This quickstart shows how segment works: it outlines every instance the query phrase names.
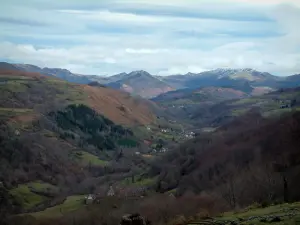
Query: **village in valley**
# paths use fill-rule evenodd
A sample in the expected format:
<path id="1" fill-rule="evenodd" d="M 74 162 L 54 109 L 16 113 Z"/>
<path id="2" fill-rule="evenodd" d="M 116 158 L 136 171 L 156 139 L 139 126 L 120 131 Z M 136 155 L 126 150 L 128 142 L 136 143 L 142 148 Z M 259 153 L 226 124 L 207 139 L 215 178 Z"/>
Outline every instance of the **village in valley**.
<path id="1" fill-rule="evenodd" d="M 95 204 L 101 204 L 101 200 L 102 201 L 107 198 L 116 198 L 126 200 L 131 200 L 143 198 L 147 196 L 147 192 L 149 191 L 149 188 L 145 186 L 146 187 L 121 187 L 117 185 L 113 186 L 112 185 L 105 189 L 102 188 L 102 191 L 100 191 L 95 194 L 88 194 L 85 198 L 85 203 L 86 205 Z M 175 198 L 174 194 L 172 193 L 166 193 L 169 197 L 174 198 Z"/>
<path id="2" fill-rule="evenodd" d="M 147 145 L 148 149 L 147 153 L 153 155 L 164 153 L 168 152 L 175 144 L 181 143 L 190 139 L 194 138 L 197 134 L 193 131 L 185 130 L 181 126 L 177 124 L 177 127 L 168 126 L 164 126 L 160 125 L 157 127 L 146 126 L 147 136 L 150 138 L 145 138 L 142 144 Z M 139 155 L 142 153 L 138 151 L 134 154 Z"/>

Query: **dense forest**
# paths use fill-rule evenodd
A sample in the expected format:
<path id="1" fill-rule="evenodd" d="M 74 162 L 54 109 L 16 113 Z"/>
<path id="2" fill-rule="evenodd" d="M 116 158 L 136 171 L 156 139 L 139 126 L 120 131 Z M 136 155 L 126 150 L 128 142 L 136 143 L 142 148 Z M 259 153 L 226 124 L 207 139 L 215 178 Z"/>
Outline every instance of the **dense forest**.
<path id="1" fill-rule="evenodd" d="M 87 106 L 80 104 L 82 105 L 70 105 L 62 111 L 48 113 L 50 117 L 54 118 L 59 128 L 60 136 L 63 139 L 69 139 L 76 140 L 80 147 L 86 147 L 89 145 L 95 146 L 99 151 L 107 150 L 111 150 L 116 149 L 117 144 L 119 139 L 126 137 L 133 137 L 133 132 L 128 129 L 124 129 L 121 125 L 115 125 L 112 121 L 108 119 L 103 116 L 99 115 L 93 110 Z"/>

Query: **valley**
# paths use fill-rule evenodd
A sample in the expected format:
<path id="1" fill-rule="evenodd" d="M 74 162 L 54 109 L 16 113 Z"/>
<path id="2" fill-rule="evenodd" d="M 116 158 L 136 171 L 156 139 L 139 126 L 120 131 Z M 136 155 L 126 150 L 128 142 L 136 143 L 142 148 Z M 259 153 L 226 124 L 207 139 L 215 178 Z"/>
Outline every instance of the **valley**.
<path id="1" fill-rule="evenodd" d="M 29 65 L 1 63 L 0 68 L 0 169 L 1 216 L 12 224 L 92 224 L 100 221 L 109 225 L 118 223 L 124 214 L 138 212 L 155 224 L 248 224 L 250 215 L 244 215 L 242 210 L 253 204 L 257 204 L 253 214 L 274 215 L 273 211 L 264 213 L 264 208 L 277 211 L 277 207 L 297 208 L 299 203 L 287 204 L 299 200 L 298 188 L 299 164 L 300 90 L 295 83 L 288 83 L 296 77 L 281 78 L 251 70 L 218 70 L 199 75 L 195 74 L 165 77 L 155 77 L 144 71 L 121 74 L 107 78 L 114 82 L 103 82 L 96 78 L 83 82 L 62 76 L 60 71 L 71 74 L 62 69 L 42 69 Z M 150 89 L 146 90 L 142 83 L 150 83 Z M 237 214 L 221 214 L 236 209 Z M 265 217 L 256 217 L 262 224 Z M 185 87 L 176 84 L 179 79 Z M 298 214 L 289 221 L 296 221 Z M 196 79 L 202 84 L 196 87 Z M 136 87 L 130 90 L 125 86 Z M 273 219 L 266 216 L 266 221 Z M 177 208 L 178 204 L 185 208 Z"/>

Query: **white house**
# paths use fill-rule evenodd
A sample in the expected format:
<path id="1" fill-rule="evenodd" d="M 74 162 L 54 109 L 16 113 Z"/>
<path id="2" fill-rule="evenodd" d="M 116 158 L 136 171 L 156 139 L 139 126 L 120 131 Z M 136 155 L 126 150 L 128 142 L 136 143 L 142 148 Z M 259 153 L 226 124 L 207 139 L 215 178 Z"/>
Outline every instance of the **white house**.
<path id="1" fill-rule="evenodd" d="M 115 193 L 111 185 L 107 193 L 107 196 L 111 196 L 110 197 L 115 195 Z"/>
<path id="2" fill-rule="evenodd" d="M 89 195 L 85 197 L 85 202 L 88 206 L 88 204 L 92 204 L 95 198 L 95 196 L 91 194 L 89 194 Z"/>

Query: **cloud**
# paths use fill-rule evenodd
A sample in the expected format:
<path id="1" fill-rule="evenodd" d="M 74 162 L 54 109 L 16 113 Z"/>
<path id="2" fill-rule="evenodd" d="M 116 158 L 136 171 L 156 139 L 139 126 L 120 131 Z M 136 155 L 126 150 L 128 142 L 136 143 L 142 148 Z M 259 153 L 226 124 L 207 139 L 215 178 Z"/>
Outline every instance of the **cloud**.
<path id="1" fill-rule="evenodd" d="M 39 21 L 29 20 L 25 20 L 13 18 L 1 17 L 0 18 L 0 23 L 2 23 L 14 25 L 19 25 L 36 26 L 45 26 L 48 24 L 40 22 Z"/>
<path id="2" fill-rule="evenodd" d="M 170 51 L 167 49 L 136 49 L 128 48 L 124 51 L 127 53 L 132 54 L 156 54 L 166 52 Z"/>
<path id="3" fill-rule="evenodd" d="M 157 23 L 162 22 L 160 19 L 152 16 L 147 16 L 143 15 L 143 16 L 131 13 L 125 13 L 113 12 L 106 10 L 97 11 L 77 10 L 58 10 L 58 12 L 77 15 L 79 18 L 84 19 L 95 21 L 99 21 L 97 20 L 115 23 L 125 23 L 123 22 L 130 23 Z"/>
<path id="4" fill-rule="evenodd" d="M 147 70 L 154 74 L 166 74 L 195 72 L 222 67 L 249 67 L 282 75 L 300 72 L 300 32 L 298 26 L 300 19 L 299 1 L 287 0 L 262 1 L 250 0 L 206 0 L 202 1 L 182 0 L 105 0 L 101 1 L 83 0 L 74 1 L 68 0 L 54 1 L 46 0 L 42 2 L 37 0 L 11 0 L 2 4 L 0 11 L 1 15 L 0 58 L 5 60 L 51 67 L 64 67 L 77 73 L 90 74 L 112 74 L 140 69 Z"/>

